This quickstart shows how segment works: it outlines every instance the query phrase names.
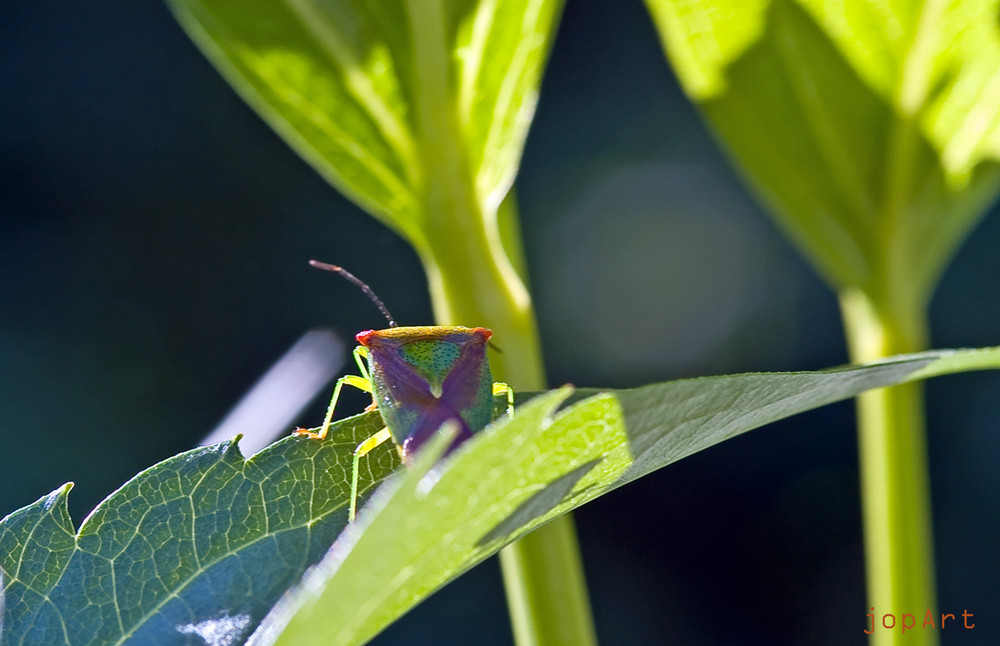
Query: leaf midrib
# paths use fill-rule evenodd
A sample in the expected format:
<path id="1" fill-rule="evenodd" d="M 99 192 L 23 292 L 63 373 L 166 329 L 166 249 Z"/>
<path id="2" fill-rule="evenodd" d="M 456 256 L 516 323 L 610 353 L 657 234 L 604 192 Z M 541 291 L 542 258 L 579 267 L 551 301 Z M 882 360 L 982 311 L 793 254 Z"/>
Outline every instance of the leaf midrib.
<path id="1" fill-rule="evenodd" d="M 933 50 L 934 24 L 942 12 L 943 0 L 923 0 L 916 21 L 916 30 L 909 42 L 902 59 L 901 73 L 894 97 L 897 109 L 891 110 L 891 122 L 885 161 L 885 190 L 876 226 L 877 232 L 876 244 L 881 257 L 874 260 L 882 265 L 877 274 L 885 279 L 896 274 L 886 264 L 892 261 L 892 246 L 896 239 L 895 232 L 904 225 L 906 199 L 915 175 L 915 150 L 919 134 L 917 116 L 926 99 L 930 84 Z M 927 290 L 927 285 L 911 285 L 905 288 L 919 293 Z M 888 285 L 884 298 L 895 288 L 905 287 Z"/>

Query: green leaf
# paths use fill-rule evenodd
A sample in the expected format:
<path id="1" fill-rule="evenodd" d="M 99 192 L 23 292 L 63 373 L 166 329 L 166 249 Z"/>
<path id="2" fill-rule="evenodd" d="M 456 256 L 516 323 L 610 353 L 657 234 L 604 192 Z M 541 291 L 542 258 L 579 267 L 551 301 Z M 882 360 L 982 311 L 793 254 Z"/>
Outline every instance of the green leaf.
<path id="1" fill-rule="evenodd" d="M 904 0 L 842 2 L 829 0 L 647 0 L 666 50 L 685 90 L 696 101 L 755 189 L 790 234 L 835 287 L 861 289 L 872 301 L 902 312 L 923 307 L 954 250 L 996 195 L 1000 154 L 1000 33 L 997 29 L 998 0 L 923 2 Z"/>
<path id="2" fill-rule="evenodd" d="M 281 595 L 321 557 L 346 524 L 353 448 L 381 427 L 381 419 L 374 413 L 342 421 L 329 441 L 320 442 L 302 437 L 287 437 L 247 460 L 240 455 L 236 440 L 183 453 L 140 473 L 100 504 L 75 531 L 67 510 L 69 484 L 0 521 L 0 579 L 3 583 L 0 623 L 3 646 L 49 644 L 180 644 L 205 643 L 195 635 L 216 635 L 218 644 L 240 644 Z M 361 486 L 367 491 L 399 465 L 397 453 L 386 445 L 362 469 Z"/>
<path id="3" fill-rule="evenodd" d="M 536 100 L 542 70 L 561 1 L 555 0 L 363 2 L 356 0 L 308 0 L 227 2 L 222 0 L 169 0 L 169 4 L 186 30 L 233 86 L 292 147 L 344 193 L 409 239 L 420 252 L 427 252 L 442 191 L 457 191 L 456 202 L 472 201 L 458 209 L 495 213 L 513 179 Z"/>
<path id="4" fill-rule="evenodd" d="M 572 391 L 569 387 L 546 393 L 518 406 L 515 418 L 498 422 L 435 469 L 433 455 L 394 479 L 375 496 L 354 525 L 333 546 L 325 559 L 264 623 L 251 643 L 301 646 L 362 644 L 445 582 L 541 524 L 634 479 L 739 434 L 793 414 L 854 396 L 865 390 L 962 370 L 1000 367 L 1000 347 L 983 350 L 924 353 L 900 357 L 867 366 L 798 373 L 763 373 L 675 381 L 630 390 L 602 393 L 576 392 L 583 400 L 557 411 Z"/>
<path id="5" fill-rule="evenodd" d="M 0 521 L 0 621 L 4 646 L 38 644 L 190 644 L 210 635 L 220 644 L 240 644 L 257 628 L 253 643 L 310 644 L 361 644 L 450 579 L 541 524 L 608 491 L 691 454 L 761 425 L 874 388 L 951 372 L 1000 367 L 1000 348 L 909 355 L 866 366 L 798 373 L 763 373 L 674 381 L 631 390 L 604 392 L 561 389 L 534 396 L 522 394 L 515 418 L 499 421 L 443 462 L 436 461 L 448 438 L 422 451 L 413 467 L 389 479 L 400 463 L 388 442 L 364 458 L 360 480 L 363 494 L 389 478 L 345 532 L 353 448 L 382 427 L 376 412 L 338 421 L 326 442 L 289 436 L 249 459 L 240 457 L 235 441 L 186 452 L 140 473 L 98 506 L 76 531 L 66 510 L 69 484 Z M 310 565 L 317 564 L 299 588 L 261 620 Z"/>

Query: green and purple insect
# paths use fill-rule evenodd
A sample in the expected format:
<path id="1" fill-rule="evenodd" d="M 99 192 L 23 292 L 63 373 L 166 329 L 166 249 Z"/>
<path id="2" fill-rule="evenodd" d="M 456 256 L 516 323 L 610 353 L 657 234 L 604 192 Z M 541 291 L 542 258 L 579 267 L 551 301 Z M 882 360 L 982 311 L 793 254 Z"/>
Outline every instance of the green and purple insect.
<path id="1" fill-rule="evenodd" d="M 365 283 L 341 267 L 312 260 L 311 266 L 337 273 L 356 285 L 371 299 L 389 321 L 389 329 L 362 331 L 355 336 L 360 345 L 352 352 L 361 374 L 342 376 L 337 382 L 322 426 L 317 433 L 297 428 L 296 434 L 322 439 L 328 434 L 342 386 L 346 384 L 372 394 L 373 402 L 369 409 L 378 408 L 386 427 L 359 445 L 354 452 L 349 520 L 353 520 L 356 513 L 359 461 L 365 455 L 388 439 L 393 440 L 404 463 L 447 422 L 455 424 L 458 430 L 449 452 L 493 421 L 495 395 L 506 395 L 508 415 L 513 411 L 513 392 L 505 383 L 493 383 L 486 350 L 493 331 L 482 327 L 442 326 L 398 327 L 384 304 Z"/>

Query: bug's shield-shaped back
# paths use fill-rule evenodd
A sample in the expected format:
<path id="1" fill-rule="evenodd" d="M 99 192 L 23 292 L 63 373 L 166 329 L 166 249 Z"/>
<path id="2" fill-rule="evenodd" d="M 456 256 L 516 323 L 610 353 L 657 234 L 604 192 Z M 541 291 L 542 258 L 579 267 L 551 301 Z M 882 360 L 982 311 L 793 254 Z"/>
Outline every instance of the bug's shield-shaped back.
<path id="1" fill-rule="evenodd" d="M 452 449 L 490 423 L 493 409 L 492 379 L 485 348 L 493 332 L 484 328 L 470 328 L 455 326 L 428 326 L 424 327 L 400 327 L 362 332 L 355 338 L 368 349 L 374 400 L 392 436 L 401 447 L 404 460 L 421 446 L 448 420 L 456 421 L 460 427 Z"/>

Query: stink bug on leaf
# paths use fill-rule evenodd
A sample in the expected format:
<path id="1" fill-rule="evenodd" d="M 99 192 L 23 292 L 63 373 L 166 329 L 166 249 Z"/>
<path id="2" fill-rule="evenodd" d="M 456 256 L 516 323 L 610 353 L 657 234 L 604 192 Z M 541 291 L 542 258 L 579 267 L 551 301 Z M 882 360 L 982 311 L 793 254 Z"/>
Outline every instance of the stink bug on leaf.
<path id="1" fill-rule="evenodd" d="M 362 331 L 355 336 L 360 345 L 352 352 L 361 374 L 341 377 L 337 382 L 322 427 L 315 433 L 297 428 L 296 434 L 322 439 L 327 435 L 342 386 L 347 384 L 372 394 L 373 402 L 369 409 L 377 408 L 387 426 L 354 449 L 349 519 L 354 520 L 356 510 L 359 461 L 363 456 L 388 439 L 393 440 L 404 463 L 446 422 L 453 422 L 459 429 L 449 451 L 493 421 L 494 395 L 506 395 L 508 415 L 512 413 L 513 393 L 505 383 L 493 383 L 486 349 L 493 332 L 482 327 L 471 328 L 459 326 L 397 326 L 387 309 L 367 285 L 341 267 L 312 260 L 311 266 L 337 273 L 361 288 L 389 321 L 389 329 Z"/>

